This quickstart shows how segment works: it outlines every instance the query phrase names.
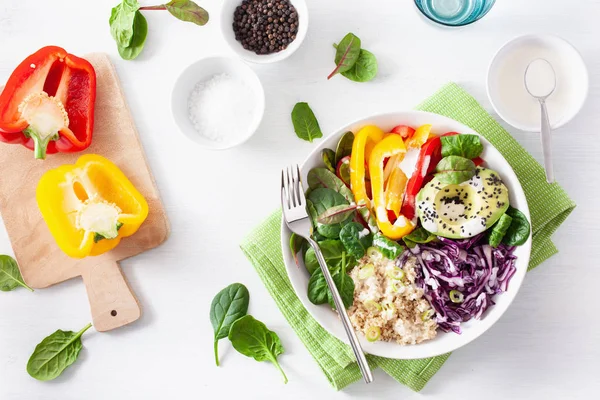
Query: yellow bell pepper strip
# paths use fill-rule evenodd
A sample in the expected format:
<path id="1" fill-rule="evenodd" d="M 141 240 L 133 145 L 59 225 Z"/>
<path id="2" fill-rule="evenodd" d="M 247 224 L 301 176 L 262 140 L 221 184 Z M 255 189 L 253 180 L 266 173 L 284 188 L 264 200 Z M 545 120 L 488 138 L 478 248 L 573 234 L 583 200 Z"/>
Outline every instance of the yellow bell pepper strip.
<path id="1" fill-rule="evenodd" d="M 401 206 L 403 201 L 404 193 L 408 179 L 403 170 L 396 166 L 391 173 L 387 182 L 385 194 L 386 198 L 386 209 L 393 211 L 395 215 L 400 215 Z"/>
<path id="2" fill-rule="evenodd" d="M 144 198 L 117 166 L 102 156 L 87 154 L 80 157 L 75 164 L 61 166 L 46 172 L 39 181 L 36 192 L 38 206 L 45 221 L 59 248 L 70 257 L 78 258 L 99 255 L 116 247 L 122 238 L 133 235 L 148 216 L 148 204 Z"/>
<path id="3" fill-rule="evenodd" d="M 369 167 L 373 196 L 373 206 L 376 216 L 378 225 L 382 233 L 387 237 L 397 241 L 412 231 L 415 227 L 414 223 L 410 220 L 406 219 L 403 215 L 398 215 L 398 218 L 394 224 L 390 222 L 387 214 L 384 175 L 384 160 L 389 157 L 406 153 L 406 147 L 400 135 L 390 135 L 378 143 L 373 150 L 369 162 Z"/>
<path id="4" fill-rule="evenodd" d="M 414 149 L 422 148 L 421 147 L 428 139 L 431 132 L 432 124 L 426 124 L 419 127 L 415 132 L 406 142 L 406 147 L 409 149 L 415 148 Z"/>
<path id="5" fill-rule="evenodd" d="M 370 125 L 362 128 L 355 136 L 353 144 L 350 162 L 351 188 L 357 204 L 364 204 L 370 208 L 370 200 L 367 193 L 365 179 L 366 177 L 365 164 L 374 148 L 375 144 L 381 141 L 384 137 L 384 133 L 380 128 Z"/>

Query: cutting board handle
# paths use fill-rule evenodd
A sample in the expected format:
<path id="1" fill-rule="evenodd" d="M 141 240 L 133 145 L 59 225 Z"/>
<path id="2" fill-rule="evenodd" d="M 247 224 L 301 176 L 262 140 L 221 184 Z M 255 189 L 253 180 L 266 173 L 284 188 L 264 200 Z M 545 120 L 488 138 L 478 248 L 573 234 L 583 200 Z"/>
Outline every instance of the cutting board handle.
<path id="1" fill-rule="evenodd" d="M 82 270 L 82 277 L 87 290 L 93 321 L 94 328 L 98 331 L 105 332 L 126 325 L 138 319 L 141 315 L 141 308 L 134 294 L 128 284 L 117 262 L 115 261 L 105 261 L 98 264 L 86 266 Z"/>

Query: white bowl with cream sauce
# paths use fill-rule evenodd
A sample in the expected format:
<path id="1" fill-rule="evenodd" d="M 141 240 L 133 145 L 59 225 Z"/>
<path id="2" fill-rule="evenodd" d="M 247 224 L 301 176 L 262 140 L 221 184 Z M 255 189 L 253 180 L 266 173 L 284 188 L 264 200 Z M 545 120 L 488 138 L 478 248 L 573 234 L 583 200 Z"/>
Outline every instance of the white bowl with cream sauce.
<path id="1" fill-rule="evenodd" d="M 576 49 L 566 41 L 558 37 L 550 35 L 526 35 L 515 38 L 503 46 L 495 55 L 488 69 L 487 88 L 489 99 L 498 115 L 509 124 L 524 131 L 539 132 L 541 128 L 541 118 L 539 101 L 528 93 L 525 84 L 525 72 L 529 64 L 536 59 L 545 59 L 552 65 L 556 76 L 556 88 L 546 101 L 551 125 L 553 129 L 559 128 L 571 120 L 581 109 L 587 96 L 588 90 L 588 74 L 584 61 Z M 544 86 L 543 79 L 551 77 L 540 75 L 537 83 Z"/>

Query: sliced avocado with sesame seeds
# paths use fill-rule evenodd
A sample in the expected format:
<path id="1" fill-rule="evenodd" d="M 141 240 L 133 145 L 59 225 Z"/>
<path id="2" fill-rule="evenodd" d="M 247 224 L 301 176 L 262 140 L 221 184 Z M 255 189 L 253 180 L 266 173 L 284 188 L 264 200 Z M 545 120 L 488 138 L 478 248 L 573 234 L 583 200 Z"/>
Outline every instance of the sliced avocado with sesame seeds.
<path id="1" fill-rule="evenodd" d="M 486 168 L 477 167 L 474 177 L 459 184 L 444 184 L 435 177 L 421 189 L 417 196 L 416 202 L 419 217 L 423 228 L 439 236 L 456 239 L 467 238 L 477 235 L 495 224 L 508 208 L 509 204 L 508 190 L 497 172 Z"/>

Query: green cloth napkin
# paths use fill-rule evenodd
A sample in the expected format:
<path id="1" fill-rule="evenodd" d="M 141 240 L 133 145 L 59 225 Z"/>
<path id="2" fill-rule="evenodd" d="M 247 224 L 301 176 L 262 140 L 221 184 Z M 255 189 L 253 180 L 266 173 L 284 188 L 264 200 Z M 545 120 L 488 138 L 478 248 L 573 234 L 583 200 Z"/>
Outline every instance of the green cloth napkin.
<path id="1" fill-rule="evenodd" d="M 525 192 L 531 213 L 533 236 L 533 244 L 529 268 L 532 269 L 558 251 L 549 238 L 576 206 L 558 184 L 546 184 L 544 169 L 464 90 L 451 82 L 416 108 L 417 109 L 441 114 L 459 121 L 475 130 L 491 142 L 509 162 L 517 175 Z M 338 390 L 362 378 L 350 348 L 324 330 L 305 309 L 296 295 L 289 281 L 283 261 L 280 240 L 281 212 L 277 211 L 252 232 L 241 244 L 241 248 L 253 265 L 281 311 L 320 367 L 334 388 Z M 420 391 L 446 361 L 450 354 L 419 360 L 395 360 L 367 355 L 371 368 L 380 367 L 397 381 L 416 391 Z"/>

